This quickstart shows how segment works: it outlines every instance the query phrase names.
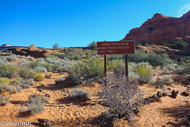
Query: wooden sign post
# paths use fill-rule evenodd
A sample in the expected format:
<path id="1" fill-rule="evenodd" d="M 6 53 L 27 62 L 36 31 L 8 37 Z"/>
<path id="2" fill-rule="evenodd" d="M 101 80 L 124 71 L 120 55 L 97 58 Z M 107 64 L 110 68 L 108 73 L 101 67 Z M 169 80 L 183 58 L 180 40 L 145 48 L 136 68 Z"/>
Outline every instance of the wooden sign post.
<path id="1" fill-rule="evenodd" d="M 127 54 L 134 54 L 135 52 L 135 41 L 131 40 L 126 40 L 128 41 L 109 41 L 97 42 L 97 55 L 104 55 L 104 74 L 106 78 L 106 55 L 117 54 L 125 54 L 125 70 L 127 81 L 129 81 L 128 78 L 128 69 Z"/>

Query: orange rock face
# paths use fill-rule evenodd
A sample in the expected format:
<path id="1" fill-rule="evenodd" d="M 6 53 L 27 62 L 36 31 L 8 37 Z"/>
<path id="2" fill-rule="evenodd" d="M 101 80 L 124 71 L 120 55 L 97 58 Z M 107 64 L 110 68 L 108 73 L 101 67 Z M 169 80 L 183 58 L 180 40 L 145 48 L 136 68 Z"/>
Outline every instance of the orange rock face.
<path id="1" fill-rule="evenodd" d="M 149 19 L 142 24 L 141 27 L 130 30 L 123 40 L 135 40 L 135 45 L 137 46 L 141 41 L 145 41 L 145 43 L 150 44 L 161 44 L 162 41 L 168 42 L 168 43 L 172 44 L 178 41 L 182 40 L 186 42 L 190 45 L 190 11 L 188 12 L 179 18 L 172 17 L 168 17 L 161 14 L 156 13 L 151 19 Z"/>

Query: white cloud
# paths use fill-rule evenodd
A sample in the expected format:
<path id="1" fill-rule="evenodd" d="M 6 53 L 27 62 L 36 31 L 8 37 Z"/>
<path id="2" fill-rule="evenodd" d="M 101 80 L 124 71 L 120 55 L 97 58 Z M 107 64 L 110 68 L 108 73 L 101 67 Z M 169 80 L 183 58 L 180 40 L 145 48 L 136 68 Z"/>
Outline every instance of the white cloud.
<path id="1" fill-rule="evenodd" d="M 187 4 L 185 5 L 181 8 L 180 8 L 178 12 L 178 16 L 176 17 L 181 17 L 182 15 L 190 10 L 190 4 Z"/>

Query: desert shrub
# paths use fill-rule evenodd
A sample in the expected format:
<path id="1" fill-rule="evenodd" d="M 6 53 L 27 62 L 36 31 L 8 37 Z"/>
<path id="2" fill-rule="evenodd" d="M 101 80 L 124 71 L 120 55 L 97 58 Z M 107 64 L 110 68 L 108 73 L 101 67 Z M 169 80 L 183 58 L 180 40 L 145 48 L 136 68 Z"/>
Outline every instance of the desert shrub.
<path id="1" fill-rule="evenodd" d="M 25 58 L 31 61 L 35 61 L 35 58 L 30 56 L 26 56 Z"/>
<path id="2" fill-rule="evenodd" d="M 59 78 L 58 78 L 55 80 L 56 84 L 61 82 L 65 81 L 65 78 L 61 77 Z"/>
<path id="3" fill-rule="evenodd" d="M 173 60 L 169 58 L 168 54 L 164 54 L 158 55 L 155 53 L 152 53 L 148 54 L 148 55 L 146 59 L 146 61 L 150 63 L 152 65 L 156 66 L 161 65 L 159 66 L 164 66 L 168 64 L 170 64 L 174 62 Z"/>
<path id="4" fill-rule="evenodd" d="M 165 42 L 166 41 L 162 41 L 161 45 L 166 46 L 170 46 L 170 44 Z"/>
<path id="5" fill-rule="evenodd" d="M 109 55 L 107 58 L 108 61 L 116 60 L 120 60 L 124 59 L 124 55 Z"/>
<path id="6" fill-rule="evenodd" d="M 128 73 L 129 79 L 129 81 L 133 83 L 134 82 L 139 81 L 140 76 L 139 75 L 139 74 L 134 72 L 130 72 Z"/>
<path id="7" fill-rule="evenodd" d="M 174 48 L 179 49 L 184 48 L 188 46 L 188 43 L 187 43 L 183 41 L 178 41 L 174 44 Z"/>
<path id="8" fill-rule="evenodd" d="M 150 45 L 149 44 L 145 44 L 144 46 L 149 47 Z"/>
<path id="9" fill-rule="evenodd" d="M 31 87 L 29 86 L 33 86 L 35 83 L 33 79 L 27 79 L 20 81 L 18 84 L 18 86 L 22 88 L 22 89 L 29 88 Z"/>
<path id="10" fill-rule="evenodd" d="M 3 84 L 9 84 L 10 82 L 11 81 L 7 78 L 0 78 L 0 86 Z"/>
<path id="11" fill-rule="evenodd" d="M 36 76 L 34 75 L 38 73 L 38 70 L 33 70 L 27 67 L 23 67 L 25 68 L 20 68 L 19 74 L 21 74 L 19 75 L 25 79 L 29 79 L 32 78 L 32 79 Z"/>
<path id="12" fill-rule="evenodd" d="M 9 97 L 5 95 L 4 95 L 0 97 L 0 105 L 6 105 L 10 103 L 10 97 Z"/>
<path id="13" fill-rule="evenodd" d="M 29 67 L 33 69 L 38 66 L 41 66 L 41 63 L 38 61 L 33 61 L 29 63 Z"/>
<path id="14" fill-rule="evenodd" d="M 147 53 L 146 55 L 145 51 L 138 49 L 136 51 L 135 49 L 135 54 L 129 54 L 128 56 L 128 60 L 131 62 L 139 63 L 140 62 L 147 62 L 145 61 L 147 58 Z"/>
<path id="15" fill-rule="evenodd" d="M 103 65 L 104 63 L 103 59 L 91 58 L 91 59 L 84 61 L 80 61 L 73 65 L 68 68 L 69 78 L 75 83 L 82 83 L 86 85 L 90 84 L 91 82 L 100 80 L 103 75 L 104 67 Z"/>
<path id="16" fill-rule="evenodd" d="M 93 43 L 88 44 L 87 48 L 91 50 L 96 50 L 97 46 L 95 41 L 91 42 Z"/>
<path id="17" fill-rule="evenodd" d="M 82 58 L 78 55 L 75 55 L 74 58 L 74 60 L 80 60 Z"/>
<path id="18" fill-rule="evenodd" d="M 179 69 L 179 65 L 175 63 L 170 63 L 172 64 L 169 64 L 163 67 L 164 68 L 167 70 L 170 70 L 175 71 L 178 67 Z"/>
<path id="19" fill-rule="evenodd" d="M 26 61 L 22 61 L 18 63 L 18 67 L 19 66 L 23 68 L 24 67 L 28 67 L 29 65 L 30 64 Z"/>
<path id="20" fill-rule="evenodd" d="M 133 107 L 132 105 L 139 100 L 140 100 L 142 95 L 141 94 L 140 90 L 137 85 L 133 84 L 131 84 L 128 82 L 126 82 L 126 78 L 124 75 L 120 74 L 118 75 L 107 75 L 106 79 L 107 84 L 104 83 L 101 88 L 102 90 L 101 98 L 105 105 L 106 104 L 110 108 L 109 112 L 110 117 L 114 116 L 119 117 L 125 116 L 127 119 L 127 120 L 131 122 L 133 119 L 134 115 L 133 111 Z"/>
<path id="21" fill-rule="evenodd" d="M 113 61 L 109 61 L 107 66 L 108 70 L 113 71 L 115 72 L 113 73 L 118 73 L 122 71 L 123 73 L 125 66 L 125 62 L 124 64 L 123 60 L 111 60 Z"/>
<path id="22" fill-rule="evenodd" d="M 162 55 L 158 54 L 158 56 L 156 53 L 152 53 L 146 54 L 145 51 L 141 50 L 135 50 L 135 54 L 129 54 L 128 56 L 128 60 L 131 62 L 139 63 L 140 62 L 149 62 L 151 65 L 156 66 L 158 65 L 163 66 L 174 62 L 173 60 L 169 58 L 167 54 L 160 54 Z"/>
<path id="23" fill-rule="evenodd" d="M 24 78 L 20 77 L 16 79 L 12 81 L 11 80 L 11 85 L 17 86 L 16 85 L 20 82 L 24 80 L 22 79 Z"/>
<path id="24" fill-rule="evenodd" d="M 34 79 L 36 81 L 43 81 L 44 79 L 44 77 L 40 74 L 35 74 Z"/>
<path id="25" fill-rule="evenodd" d="M 12 62 L 10 61 L 15 61 L 17 59 L 16 55 L 8 55 L 10 56 L 4 56 L 6 60 L 7 58 L 7 61 Z"/>
<path id="26" fill-rule="evenodd" d="M 162 79 L 164 83 L 164 84 L 168 85 L 174 81 L 171 76 L 167 75 L 162 75 Z"/>
<path id="27" fill-rule="evenodd" d="M 48 71 L 47 70 L 46 67 L 42 66 L 37 66 L 33 69 L 35 70 L 39 70 L 43 73 Z"/>
<path id="28" fill-rule="evenodd" d="M 135 67 L 134 72 L 138 73 L 140 77 L 139 80 L 140 83 L 146 83 L 150 80 L 153 75 L 152 70 L 152 66 L 150 65 L 148 64 L 150 63 L 144 62 L 140 63 L 138 63 L 136 69 Z"/>
<path id="29" fill-rule="evenodd" d="M 68 97 L 72 99 L 77 100 L 88 97 L 89 95 L 90 94 L 86 91 L 82 89 L 77 88 L 73 89 L 69 94 Z"/>
<path id="30" fill-rule="evenodd" d="M 135 70 L 133 69 L 137 67 L 137 64 L 133 62 L 128 62 L 128 72 L 133 72 Z"/>
<path id="31" fill-rule="evenodd" d="M 45 111 L 44 110 L 44 108 L 46 101 L 43 97 L 42 95 L 38 95 L 34 94 L 34 95 L 29 96 L 29 100 L 25 105 L 29 106 L 28 107 L 26 111 L 27 112 L 32 115 L 38 113 Z"/>
<path id="32" fill-rule="evenodd" d="M 53 53 L 46 55 L 46 58 L 60 58 L 64 55 L 57 53 Z"/>
<path id="33" fill-rule="evenodd" d="M 43 66 L 48 70 L 46 71 L 51 72 L 53 70 L 52 65 L 53 64 L 48 63 L 44 63 Z"/>
<path id="34" fill-rule="evenodd" d="M 4 57 L 0 57 L 0 66 L 3 64 L 9 63 L 8 62 Z"/>
<path id="35" fill-rule="evenodd" d="M 17 77 L 18 73 L 17 68 L 17 66 L 13 64 L 2 64 L 2 66 L 0 68 L 0 73 L 2 76 L 12 78 Z"/>

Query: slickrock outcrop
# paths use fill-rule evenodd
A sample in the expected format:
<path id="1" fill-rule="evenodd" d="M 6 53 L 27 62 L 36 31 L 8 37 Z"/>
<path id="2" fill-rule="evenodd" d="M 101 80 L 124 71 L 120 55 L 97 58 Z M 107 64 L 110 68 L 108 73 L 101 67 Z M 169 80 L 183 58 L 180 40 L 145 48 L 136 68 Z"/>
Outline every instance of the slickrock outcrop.
<path id="1" fill-rule="evenodd" d="M 16 48 L 12 50 L 12 53 L 19 55 L 23 55 L 28 56 L 28 55 L 32 56 L 36 58 L 40 57 L 44 57 L 49 54 L 53 52 L 49 50 L 38 50 L 35 45 L 30 45 L 29 49 L 21 48 Z"/>
<path id="2" fill-rule="evenodd" d="M 179 18 L 173 17 L 168 17 L 161 14 L 157 13 L 150 19 L 149 19 L 142 24 L 139 28 L 135 28 L 129 31 L 129 32 L 125 37 L 123 40 L 135 40 L 135 45 L 138 45 L 141 41 L 145 41 L 145 43 L 150 44 L 161 44 L 162 41 L 164 41 L 172 44 L 176 42 L 181 40 L 186 41 L 190 46 L 190 11 L 188 12 Z"/>

